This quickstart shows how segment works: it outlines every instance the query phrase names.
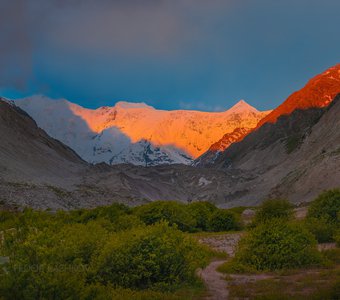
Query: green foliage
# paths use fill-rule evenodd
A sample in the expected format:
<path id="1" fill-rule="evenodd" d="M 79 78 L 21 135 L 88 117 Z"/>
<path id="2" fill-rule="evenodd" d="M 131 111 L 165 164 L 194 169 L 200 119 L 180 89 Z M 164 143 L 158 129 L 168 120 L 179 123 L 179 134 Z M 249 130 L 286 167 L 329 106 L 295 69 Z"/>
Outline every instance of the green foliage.
<path id="1" fill-rule="evenodd" d="M 0 294 L 3 299 L 130 299 L 130 294 L 136 299 L 175 299 L 162 291 L 178 289 L 184 285 L 191 287 L 197 286 L 195 274 L 196 269 L 205 265 L 212 254 L 205 248 L 177 229 L 175 224 L 170 227 L 165 223 L 147 226 L 135 215 L 131 214 L 131 210 L 119 205 L 115 205 L 91 210 L 79 210 L 71 212 L 59 212 L 55 213 L 26 209 L 22 212 L 5 214 L 0 225 L 2 225 L 0 254 L 2 258 L 0 268 Z M 150 292 L 150 288 L 162 292 Z"/>
<path id="2" fill-rule="evenodd" d="M 309 208 L 307 217 L 313 217 L 318 219 L 323 217 L 328 219 L 330 223 L 331 222 L 338 223 L 340 222 L 339 218 L 340 206 L 340 189 L 335 189 L 333 190 L 325 191 L 318 196 L 311 204 Z"/>
<path id="3" fill-rule="evenodd" d="M 196 226 L 197 230 L 204 231 L 210 230 L 209 229 L 209 224 L 212 214 L 218 210 L 216 206 L 208 202 L 193 202 L 187 206 L 188 212 L 189 210 L 191 214 L 196 221 Z"/>
<path id="4" fill-rule="evenodd" d="M 273 219 L 279 219 L 287 221 L 291 219 L 293 215 L 293 207 L 291 203 L 289 201 L 281 199 L 270 199 L 265 201 L 264 201 L 256 213 L 254 221 L 254 224 L 258 224 L 263 223 L 269 221 Z"/>
<path id="5" fill-rule="evenodd" d="M 196 227 L 196 221 L 193 215 L 188 210 L 186 205 L 178 202 L 172 201 L 156 201 L 148 204 L 137 207 L 134 210 L 134 214 L 138 216 L 146 225 L 156 224 L 158 222 L 163 220 L 167 221 L 171 225 L 177 225 L 180 230 L 190 232 L 195 231 Z"/>
<path id="6" fill-rule="evenodd" d="M 175 228 L 171 228 L 165 223 L 160 223 L 143 229 L 139 228 L 113 236 L 108 240 L 99 253 L 98 257 L 94 263 L 95 274 L 94 275 L 100 282 L 126 288 L 132 288 L 143 289 L 150 288 L 164 290 L 177 286 L 184 282 L 190 282 L 195 280 L 194 274 L 196 269 L 203 266 L 207 263 L 207 253 L 204 249 L 199 247 L 196 242 L 186 236 Z"/>
<path id="7" fill-rule="evenodd" d="M 324 257 L 330 262 L 329 265 L 339 265 L 340 263 L 340 248 L 336 248 L 332 249 L 329 249 L 325 250 L 322 252 Z M 339 274 L 340 276 L 340 273 Z"/>
<path id="8" fill-rule="evenodd" d="M 335 233 L 336 228 L 336 224 L 332 223 L 334 222 L 329 222 L 328 218 L 324 216 L 323 216 L 319 218 L 312 217 L 308 217 L 305 221 L 306 228 L 313 234 L 319 243 L 324 243 L 333 241 L 333 237 Z"/>
<path id="9" fill-rule="evenodd" d="M 336 243 L 337 246 L 340 247 L 340 229 L 338 229 L 334 234 L 334 239 Z"/>
<path id="10" fill-rule="evenodd" d="M 240 223 L 238 218 L 236 214 L 231 211 L 227 210 L 225 210 L 219 209 L 221 210 L 217 210 L 211 215 L 209 224 L 209 228 L 213 231 L 221 231 L 236 230 L 240 229 Z"/>
<path id="11" fill-rule="evenodd" d="M 306 225 L 313 234 L 315 235 L 319 242 L 330 242 L 334 240 L 333 236 L 335 235 L 336 231 L 340 225 L 340 190 L 337 189 L 322 192 L 311 204 L 308 210 L 306 221 Z"/>
<path id="12" fill-rule="evenodd" d="M 235 257 L 229 265 L 224 267 L 224 270 L 228 269 L 239 272 L 253 270 L 261 271 L 264 270 L 275 270 L 287 268 L 297 268 L 312 265 L 321 264 L 322 258 L 316 247 L 316 241 L 311 233 L 307 230 L 301 224 L 285 222 L 279 219 L 275 219 L 259 225 L 250 231 L 245 238 L 240 241 L 239 247 Z"/>
<path id="13" fill-rule="evenodd" d="M 71 216 L 76 222 L 85 223 L 89 221 L 98 219 L 99 218 L 104 218 L 110 221 L 111 222 L 115 222 L 116 219 L 121 215 L 130 213 L 130 208 L 127 206 L 123 204 L 118 203 L 114 203 L 110 206 L 98 207 L 90 210 L 86 209 L 76 210 L 71 212 Z"/>

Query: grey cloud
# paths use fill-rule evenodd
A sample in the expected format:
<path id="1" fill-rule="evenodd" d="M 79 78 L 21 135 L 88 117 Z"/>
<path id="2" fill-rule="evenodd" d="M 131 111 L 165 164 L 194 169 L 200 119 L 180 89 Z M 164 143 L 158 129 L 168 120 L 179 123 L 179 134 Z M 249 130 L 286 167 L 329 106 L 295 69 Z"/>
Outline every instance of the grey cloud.
<path id="1" fill-rule="evenodd" d="M 160 0 L 96 0 L 1 0 L 0 8 L 0 87 L 7 87 L 24 88 L 27 83 L 34 80 L 34 60 L 41 52 L 45 55 L 52 51 L 60 51 L 90 55 L 122 55 L 167 57 L 176 55 L 177 51 L 184 47 L 200 35 L 197 25 L 197 15 L 216 12 L 229 1 L 215 0 L 210 1 L 200 0 L 174 0 L 170 1 Z"/>

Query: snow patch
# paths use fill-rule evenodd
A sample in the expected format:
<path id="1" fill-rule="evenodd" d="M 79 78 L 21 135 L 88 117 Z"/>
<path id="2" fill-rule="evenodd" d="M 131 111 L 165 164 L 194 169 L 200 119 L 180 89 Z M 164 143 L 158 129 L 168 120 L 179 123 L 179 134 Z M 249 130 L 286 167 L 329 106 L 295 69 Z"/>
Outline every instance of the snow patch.
<path id="1" fill-rule="evenodd" d="M 200 186 L 204 186 L 208 185 L 212 183 L 212 181 L 210 181 L 203 177 L 200 177 L 198 184 Z"/>

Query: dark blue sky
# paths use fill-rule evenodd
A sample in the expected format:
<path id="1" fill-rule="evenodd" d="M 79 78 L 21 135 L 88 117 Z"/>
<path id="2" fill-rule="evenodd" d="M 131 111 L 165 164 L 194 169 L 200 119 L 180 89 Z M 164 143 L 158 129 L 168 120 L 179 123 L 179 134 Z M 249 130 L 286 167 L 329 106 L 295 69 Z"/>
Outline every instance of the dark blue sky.
<path id="1" fill-rule="evenodd" d="M 288 0 L 284 1 L 266 0 L 143 0 L 104 0 L 100 1 L 88 0 L 0 0 L 0 95 L 10 97 L 20 97 L 37 93 L 55 97 L 63 97 L 87 107 L 111 106 L 118 101 L 144 102 L 162 109 L 174 109 L 225 110 L 242 98 L 259 109 L 269 109 L 275 107 L 294 91 L 302 87 L 308 79 L 340 61 L 340 29 L 339 22 L 340 0 Z"/>

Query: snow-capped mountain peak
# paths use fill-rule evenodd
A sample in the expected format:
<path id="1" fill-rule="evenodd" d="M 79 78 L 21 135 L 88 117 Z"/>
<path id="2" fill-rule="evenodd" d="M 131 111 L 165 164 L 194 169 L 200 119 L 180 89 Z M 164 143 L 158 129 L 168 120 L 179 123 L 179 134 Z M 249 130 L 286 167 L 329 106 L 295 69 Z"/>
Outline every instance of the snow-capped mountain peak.
<path id="1" fill-rule="evenodd" d="M 155 109 L 151 106 L 150 106 L 143 102 L 138 103 L 122 101 L 120 101 L 115 104 L 114 108 L 119 109 Z"/>
<path id="2" fill-rule="evenodd" d="M 210 112 L 179 110 L 170 111 L 158 110 L 144 103 L 131 103 L 122 101 L 117 103 L 112 107 L 103 107 L 95 109 L 88 109 L 63 99 L 53 100 L 43 96 L 34 96 L 16 101 L 16 104 L 33 117 L 39 126 L 51 136 L 61 141 L 72 148 L 84 159 L 92 163 L 106 162 L 111 164 L 124 163 L 132 163 L 138 165 L 153 165 L 177 163 L 190 164 L 193 160 L 208 150 L 210 146 L 218 141 L 226 134 L 231 133 L 238 128 L 254 128 L 258 122 L 266 114 L 258 111 L 244 101 L 240 101 L 230 109 L 224 112 Z"/>
<path id="3" fill-rule="evenodd" d="M 250 105 L 244 100 L 240 100 L 233 106 L 227 111 L 230 113 L 243 113 L 248 112 L 259 113 L 259 111 L 257 109 Z"/>

